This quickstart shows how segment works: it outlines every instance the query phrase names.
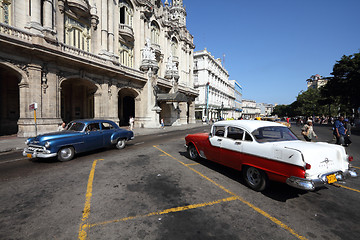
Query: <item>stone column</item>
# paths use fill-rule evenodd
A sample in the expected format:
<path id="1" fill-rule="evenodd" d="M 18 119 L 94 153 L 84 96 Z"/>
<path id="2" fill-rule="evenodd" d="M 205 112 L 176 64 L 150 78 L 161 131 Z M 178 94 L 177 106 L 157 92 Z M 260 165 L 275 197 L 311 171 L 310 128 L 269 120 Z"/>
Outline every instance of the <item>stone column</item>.
<path id="1" fill-rule="evenodd" d="M 36 113 L 37 121 L 42 118 L 41 113 L 42 106 L 41 105 L 41 66 L 34 64 L 28 64 L 27 68 L 29 83 L 19 84 L 20 92 L 20 117 L 18 121 L 19 130 L 18 132 L 18 136 L 23 137 L 28 137 L 35 136 L 35 130 L 34 111 L 29 111 L 29 104 L 36 102 L 38 106 Z M 38 133 L 42 131 L 38 128 Z"/>
<path id="2" fill-rule="evenodd" d="M 111 86 L 108 87 L 109 101 L 109 106 L 108 104 L 109 112 L 109 120 L 111 120 L 117 123 L 119 123 L 118 112 L 118 89 L 116 85 L 112 83 L 111 82 Z"/>
<path id="3" fill-rule="evenodd" d="M 53 18 L 52 14 L 53 4 L 52 0 L 45 0 L 43 3 L 43 24 L 44 28 L 48 29 L 52 29 L 53 27 Z"/>
<path id="4" fill-rule="evenodd" d="M 114 1 L 112 0 L 108 0 L 108 16 L 110 16 L 108 19 L 108 50 L 112 55 L 114 52 L 114 21 L 113 19 L 115 6 L 114 5 Z"/>
<path id="5" fill-rule="evenodd" d="M 100 88 L 98 88 L 94 95 L 94 118 L 101 118 L 102 116 L 102 106 L 101 108 L 102 101 L 101 96 L 102 98 L 102 93 Z"/>
<path id="6" fill-rule="evenodd" d="M 190 102 L 188 103 L 189 105 L 189 124 L 191 124 L 196 123 L 195 114 L 195 102 Z M 202 115 L 205 116 L 205 115 L 206 114 Z"/>
<path id="7" fill-rule="evenodd" d="M 179 107 L 181 111 L 180 114 L 180 119 L 179 123 L 182 125 L 187 124 L 187 103 L 185 102 L 181 102 L 180 104 L 179 102 Z"/>
<path id="8" fill-rule="evenodd" d="M 101 26 L 101 54 L 107 54 L 108 50 L 108 13 L 108 1 L 101 1 L 101 18 L 100 22 Z"/>
<path id="9" fill-rule="evenodd" d="M 58 8 L 60 7 L 56 7 L 55 16 L 55 29 L 57 32 L 58 33 L 56 37 L 57 37 L 59 42 L 64 43 L 65 41 L 64 36 L 65 38 L 64 29 L 64 13 L 60 11 L 63 11 Z"/>
<path id="10" fill-rule="evenodd" d="M 40 34 L 42 33 L 43 28 L 41 25 L 41 0 L 32 0 L 31 3 L 30 7 L 29 5 L 30 11 L 30 22 L 28 22 L 25 28 L 27 28 L 29 29 L 31 33 Z"/>

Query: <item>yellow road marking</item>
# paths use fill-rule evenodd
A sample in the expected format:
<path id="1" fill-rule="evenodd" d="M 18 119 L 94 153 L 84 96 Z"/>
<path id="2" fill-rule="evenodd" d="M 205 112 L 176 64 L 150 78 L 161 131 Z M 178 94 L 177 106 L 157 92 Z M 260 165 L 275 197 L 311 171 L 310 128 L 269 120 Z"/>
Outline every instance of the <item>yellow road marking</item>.
<path id="1" fill-rule="evenodd" d="M 357 192 L 359 192 L 360 194 L 360 190 L 355 189 L 345 186 L 335 183 L 333 183 L 334 185 L 339 187 L 343 188 Z"/>
<path id="2" fill-rule="evenodd" d="M 184 165 L 186 166 L 192 166 L 199 165 L 199 163 L 193 163 L 189 164 Z"/>
<path id="3" fill-rule="evenodd" d="M 82 221 L 79 228 L 79 233 L 78 238 L 81 240 L 85 240 L 87 236 L 87 230 L 89 227 L 89 225 L 87 223 L 90 213 L 90 209 L 92 193 L 92 186 L 94 177 L 95 169 L 96 165 L 98 161 L 102 161 L 104 159 L 96 159 L 98 160 L 94 160 L 90 173 L 88 181 L 85 204 L 83 212 Z"/>
<path id="4" fill-rule="evenodd" d="M 150 213 L 149 214 L 134 216 L 127 217 L 125 218 L 108 221 L 97 223 L 91 224 L 90 223 L 88 227 L 90 228 L 103 225 L 109 224 L 111 223 L 122 222 L 139 218 L 161 215 L 172 213 L 189 210 L 197 208 L 209 206 L 225 202 L 228 202 L 233 201 L 238 199 L 235 196 L 227 198 L 218 200 L 199 204 L 195 204 L 179 207 L 172 208 Z"/>
<path id="5" fill-rule="evenodd" d="M 242 198 L 211 179 L 194 169 L 188 166 L 181 161 L 172 156 L 156 146 L 152 146 L 155 148 L 182 164 L 198 174 L 202 177 L 214 184 L 226 192 L 237 198 L 238 200 L 247 205 L 254 210 L 270 220 L 281 227 L 282 228 L 288 231 L 293 235 L 299 239 L 304 240 L 308 239 L 298 234 L 292 229 L 288 226 L 276 218 L 271 216 L 271 215 L 264 211 L 247 201 Z"/>
<path id="6" fill-rule="evenodd" d="M 352 166 L 354 168 L 360 169 L 360 167 Z"/>

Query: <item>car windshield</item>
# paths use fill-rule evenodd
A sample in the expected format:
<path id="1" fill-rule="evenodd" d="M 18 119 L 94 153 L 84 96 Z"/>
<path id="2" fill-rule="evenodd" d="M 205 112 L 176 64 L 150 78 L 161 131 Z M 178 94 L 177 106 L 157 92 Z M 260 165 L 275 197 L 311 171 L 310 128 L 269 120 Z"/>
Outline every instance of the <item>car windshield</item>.
<path id="1" fill-rule="evenodd" d="M 70 122 L 68 129 L 66 130 L 77 131 L 82 131 L 84 128 L 85 124 L 78 122 L 72 122 L 71 124 Z"/>
<path id="2" fill-rule="evenodd" d="M 261 143 L 266 142 L 287 141 L 298 140 L 298 138 L 292 133 L 290 129 L 286 127 L 274 126 L 272 127 L 262 127 L 257 129 L 252 132 L 252 134 L 255 138 L 257 142 Z"/>

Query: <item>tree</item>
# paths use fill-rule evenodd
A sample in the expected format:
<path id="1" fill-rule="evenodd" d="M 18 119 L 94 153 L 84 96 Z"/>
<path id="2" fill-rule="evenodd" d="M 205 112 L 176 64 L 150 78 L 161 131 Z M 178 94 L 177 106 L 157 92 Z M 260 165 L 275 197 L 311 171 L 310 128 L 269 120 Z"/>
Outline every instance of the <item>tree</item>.
<path id="1" fill-rule="evenodd" d="M 352 113 L 352 109 L 358 109 L 360 106 L 360 99 L 359 95 L 360 85 L 360 53 L 355 53 L 354 55 L 344 56 L 334 65 L 332 73 L 333 77 L 329 77 L 328 82 L 321 91 L 321 95 L 328 104 L 333 104 L 337 102 L 342 113 Z"/>

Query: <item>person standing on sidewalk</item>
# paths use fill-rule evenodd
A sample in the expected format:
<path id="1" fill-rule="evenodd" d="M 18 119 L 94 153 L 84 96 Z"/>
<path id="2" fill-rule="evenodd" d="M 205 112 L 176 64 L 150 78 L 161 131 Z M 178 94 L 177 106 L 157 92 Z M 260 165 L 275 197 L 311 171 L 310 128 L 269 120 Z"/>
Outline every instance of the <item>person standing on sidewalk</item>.
<path id="1" fill-rule="evenodd" d="M 351 138 L 350 140 L 351 130 L 351 125 L 349 121 L 349 119 L 345 119 L 344 122 L 344 126 L 346 130 L 346 133 L 344 137 L 344 142 L 346 147 L 352 143 Z"/>
<path id="2" fill-rule="evenodd" d="M 312 120 L 309 119 L 302 129 L 302 134 L 304 137 L 306 141 L 311 142 L 314 137 L 317 138 L 317 136 L 313 128 L 313 124 Z"/>
<path id="3" fill-rule="evenodd" d="M 134 126 L 134 117 L 131 116 L 129 119 L 129 127 L 131 131 L 133 130 Z"/>
<path id="4" fill-rule="evenodd" d="M 335 121 L 335 128 L 336 144 L 343 145 L 345 145 L 345 138 L 344 138 L 346 134 L 346 130 L 344 124 L 343 125 L 344 117 L 342 116 L 340 116 L 338 120 Z"/>

